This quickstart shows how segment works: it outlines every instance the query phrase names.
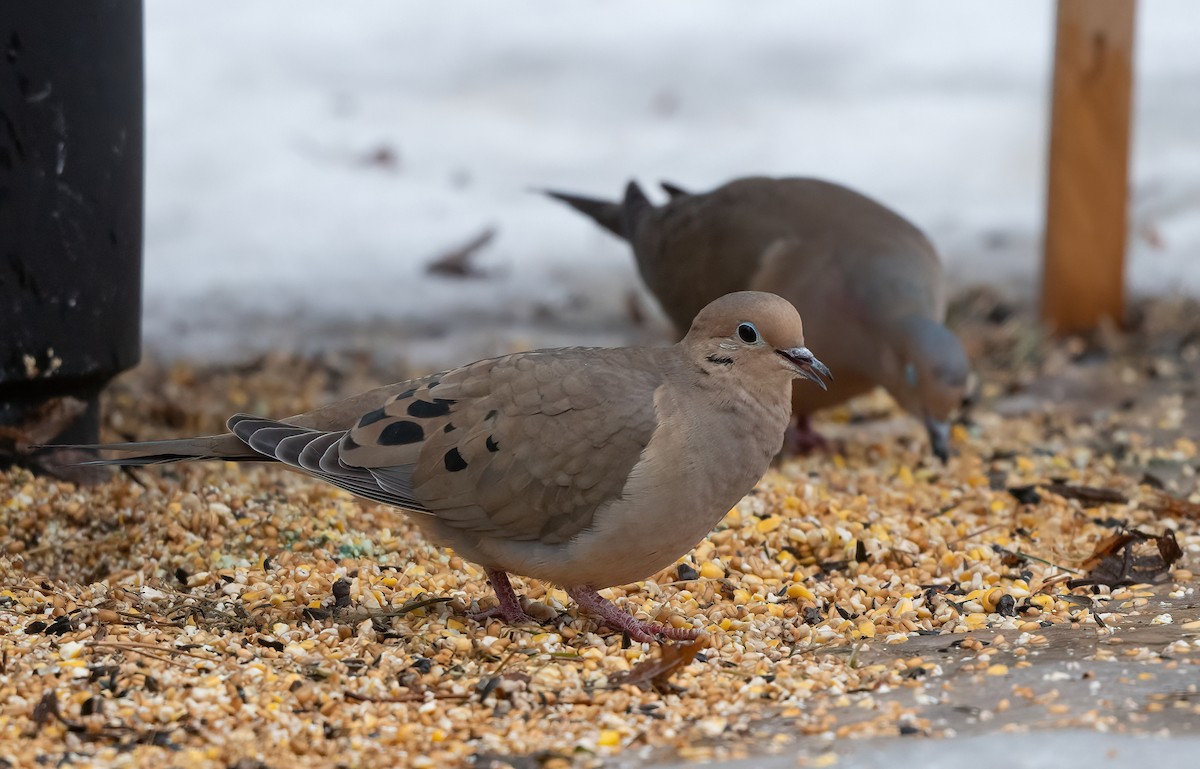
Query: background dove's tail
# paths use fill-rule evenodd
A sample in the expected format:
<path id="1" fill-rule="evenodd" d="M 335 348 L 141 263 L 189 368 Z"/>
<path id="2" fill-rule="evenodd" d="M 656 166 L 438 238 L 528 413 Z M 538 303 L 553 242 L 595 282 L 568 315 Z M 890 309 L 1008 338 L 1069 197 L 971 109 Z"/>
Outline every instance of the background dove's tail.
<path id="1" fill-rule="evenodd" d="M 664 180 L 659 183 L 664 192 L 673 200 L 683 197 L 689 196 L 691 193 L 678 185 Z"/>
<path id="2" fill-rule="evenodd" d="M 623 202 L 621 206 L 621 224 L 625 239 L 633 243 L 644 216 L 653 210 L 654 206 L 636 182 L 632 180 L 626 186 Z"/>
<path id="3" fill-rule="evenodd" d="M 624 216 L 622 204 L 550 190 L 543 190 L 544 194 L 565 203 L 580 212 L 591 218 L 608 231 L 622 238 L 626 238 L 624 227 Z"/>

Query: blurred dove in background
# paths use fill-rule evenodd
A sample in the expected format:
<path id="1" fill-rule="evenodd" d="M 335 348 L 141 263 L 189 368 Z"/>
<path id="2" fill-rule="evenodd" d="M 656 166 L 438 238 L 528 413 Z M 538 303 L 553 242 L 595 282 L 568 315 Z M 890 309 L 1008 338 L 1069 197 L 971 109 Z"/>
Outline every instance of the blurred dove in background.
<path id="1" fill-rule="evenodd" d="M 810 414 L 882 385 L 904 409 L 925 423 L 933 452 L 944 461 L 948 456 L 949 420 L 965 396 L 970 367 L 958 338 L 943 325 L 947 302 L 945 281 L 936 249 L 917 227 L 885 206 L 845 187 L 816 179 L 751 177 L 735 180 L 706 193 L 691 194 L 672 184 L 661 185 L 671 198 L 664 206 L 654 206 L 634 181 L 628 184 L 623 202 L 615 203 L 554 191 L 546 191 L 632 244 L 641 277 L 679 330 L 706 303 L 727 292 L 749 289 L 777 293 L 792 302 L 804 316 L 806 332 L 837 377 L 823 393 L 796 392 L 793 404 L 796 425 L 789 430 L 788 448 L 799 452 L 824 443 L 810 426 Z"/>
<path id="2" fill-rule="evenodd" d="M 229 433 L 201 438 L 92 446 L 124 455 L 97 464 L 140 465 L 189 460 L 277 461 L 371 500 L 409 510 L 430 539 L 483 566 L 498 597 L 498 607 L 482 614 L 514 623 L 530 622 L 508 579 L 509 571 L 561 585 L 581 607 L 638 641 L 696 638 L 700 631 L 638 620 L 599 595 L 596 590 L 644 579 L 683 556 L 756 484 L 781 446 L 789 420 L 793 378 L 806 378 L 823 386 L 830 371 L 806 349 L 801 319 L 793 305 L 773 294 L 743 292 L 721 297 L 701 309 L 683 340 L 666 348 L 561 348 L 513 354 L 381 388 L 282 421 L 238 414 L 228 420 Z"/>

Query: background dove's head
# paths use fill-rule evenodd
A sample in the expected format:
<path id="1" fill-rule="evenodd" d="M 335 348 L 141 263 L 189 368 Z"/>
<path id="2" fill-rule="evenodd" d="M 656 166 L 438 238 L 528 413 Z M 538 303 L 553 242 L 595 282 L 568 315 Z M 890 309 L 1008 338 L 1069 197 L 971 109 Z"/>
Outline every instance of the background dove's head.
<path id="1" fill-rule="evenodd" d="M 711 373 L 734 372 L 745 381 L 789 383 L 794 378 L 807 378 L 825 389 L 830 372 L 805 346 L 802 320 L 795 307 L 785 299 L 771 293 L 744 291 L 725 295 L 707 305 L 695 318 L 688 333 L 681 343 L 701 368 Z"/>
<path id="2" fill-rule="evenodd" d="M 969 364 L 958 338 L 942 324 L 928 318 L 914 316 L 904 319 L 899 323 L 898 369 L 894 376 L 899 380 L 888 389 L 906 410 L 923 419 L 929 435 L 933 452 L 943 460 L 947 459 L 950 418 L 961 405 L 966 394 L 969 375 Z"/>

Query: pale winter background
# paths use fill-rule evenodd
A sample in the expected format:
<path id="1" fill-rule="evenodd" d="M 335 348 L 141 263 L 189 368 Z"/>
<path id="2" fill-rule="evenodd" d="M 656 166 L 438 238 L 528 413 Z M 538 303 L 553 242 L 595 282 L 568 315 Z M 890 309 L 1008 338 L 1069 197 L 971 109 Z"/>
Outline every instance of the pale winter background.
<path id="1" fill-rule="evenodd" d="M 845 2 L 504 2 L 409 3 L 234 0 L 199 3 L 147 2 L 148 167 L 145 291 L 147 343 L 158 356 L 239 357 L 271 347 L 303 348 L 357 344 L 439 365 L 529 344 L 615 342 L 638 336 L 628 318 L 627 297 L 638 285 L 627 248 L 578 215 L 529 191 L 544 186 L 615 198 L 631 176 L 649 186 L 664 178 L 700 190 L 746 174 L 815 175 L 849 184 L 895 207 L 922 226 L 941 248 L 956 285 L 990 281 L 1026 297 L 1035 292 L 1043 206 L 1053 5 L 880 0 Z M 1130 281 L 1134 292 L 1200 292 L 1200 5 L 1191 0 L 1145 0 L 1139 14 Z M 427 275 L 426 263 L 492 227 L 497 235 L 477 256 L 484 278 L 457 280 Z"/>

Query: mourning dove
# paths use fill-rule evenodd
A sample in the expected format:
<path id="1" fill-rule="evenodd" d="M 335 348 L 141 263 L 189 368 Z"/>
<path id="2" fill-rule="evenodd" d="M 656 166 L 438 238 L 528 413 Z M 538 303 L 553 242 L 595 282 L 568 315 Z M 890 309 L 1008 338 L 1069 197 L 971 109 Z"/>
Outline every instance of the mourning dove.
<path id="1" fill-rule="evenodd" d="M 883 205 L 845 187 L 816 179 L 752 177 L 733 181 L 705 194 L 690 194 L 674 185 L 662 184 L 672 200 L 656 208 L 632 181 L 621 204 L 547 191 L 632 244 L 641 277 L 679 329 L 707 302 L 727 292 L 748 289 L 774 292 L 791 301 L 804 315 L 807 336 L 838 376 L 826 393 L 796 393 L 792 407 L 798 421 L 789 438 L 796 444 L 820 442 L 809 426 L 809 414 L 882 385 L 904 409 L 924 421 L 934 453 L 945 461 L 948 453 L 949 418 L 965 396 L 969 365 L 958 339 L 943 324 L 947 290 L 934 246 L 915 226 Z"/>
<path id="2" fill-rule="evenodd" d="M 94 446 L 123 454 L 120 458 L 97 460 L 104 464 L 137 465 L 186 460 L 274 460 L 373 501 L 406 509 L 430 539 L 483 566 L 498 598 L 498 607 L 484 614 L 515 623 L 529 621 L 508 579 L 508 571 L 561 585 L 581 607 L 638 641 L 693 638 L 700 632 L 639 621 L 597 594 L 597 589 L 638 581 L 671 564 L 695 545 L 758 480 L 781 445 L 789 419 L 792 380 L 800 376 L 824 387 L 829 371 L 805 346 L 801 318 L 790 303 L 769 293 L 743 292 L 723 296 L 700 310 L 684 339 L 668 348 L 562 348 L 512 354 L 380 388 L 311 412 L 279 420 L 239 414 L 227 420 L 230 433 L 189 439 Z"/>

